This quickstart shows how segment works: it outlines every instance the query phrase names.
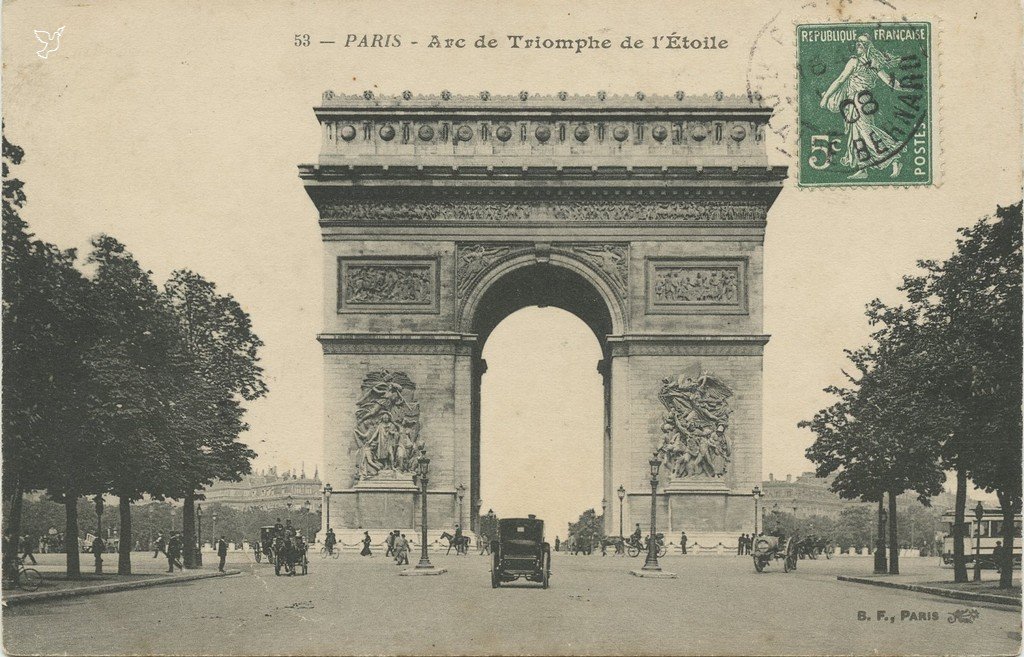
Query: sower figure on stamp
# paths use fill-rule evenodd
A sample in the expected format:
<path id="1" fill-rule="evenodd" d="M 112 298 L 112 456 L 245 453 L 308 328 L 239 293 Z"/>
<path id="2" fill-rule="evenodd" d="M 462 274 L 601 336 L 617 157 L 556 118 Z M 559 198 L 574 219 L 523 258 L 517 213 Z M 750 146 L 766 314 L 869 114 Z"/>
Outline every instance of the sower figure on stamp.
<path id="1" fill-rule="evenodd" d="M 900 59 L 881 51 L 871 42 L 867 35 L 860 35 L 856 42 L 856 52 L 848 61 L 844 69 L 823 94 L 819 106 L 842 116 L 846 136 L 846 147 L 840 160 L 841 164 L 855 170 L 850 179 L 867 179 L 867 168 L 882 169 L 892 167 L 891 177 L 897 177 L 902 167 L 899 158 L 900 143 L 874 122 L 879 100 L 870 93 L 876 82 L 876 78 L 894 90 L 901 89 L 899 81 L 883 68 L 895 66 Z"/>

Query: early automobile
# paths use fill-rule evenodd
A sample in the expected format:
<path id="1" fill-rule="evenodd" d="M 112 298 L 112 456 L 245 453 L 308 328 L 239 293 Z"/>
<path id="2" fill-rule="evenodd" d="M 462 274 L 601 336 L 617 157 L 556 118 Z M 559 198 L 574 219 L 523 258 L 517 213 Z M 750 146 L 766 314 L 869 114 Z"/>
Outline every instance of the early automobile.
<path id="1" fill-rule="evenodd" d="M 755 570 L 761 572 L 774 559 L 783 561 L 784 573 L 797 568 L 797 541 L 793 538 L 786 539 L 778 536 L 758 535 L 754 540 L 752 554 Z"/>
<path id="2" fill-rule="evenodd" d="M 491 544 L 493 555 L 491 577 L 492 587 L 497 588 L 504 582 L 510 582 L 522 578 L 528 581 L 541 583 L 543 588 L 548 588 L 551 568 L 551 550 L 543 535 L 544 523 L 531 514 L 526 518 L 510 518 L 498 520 L 497 539 Z"/>

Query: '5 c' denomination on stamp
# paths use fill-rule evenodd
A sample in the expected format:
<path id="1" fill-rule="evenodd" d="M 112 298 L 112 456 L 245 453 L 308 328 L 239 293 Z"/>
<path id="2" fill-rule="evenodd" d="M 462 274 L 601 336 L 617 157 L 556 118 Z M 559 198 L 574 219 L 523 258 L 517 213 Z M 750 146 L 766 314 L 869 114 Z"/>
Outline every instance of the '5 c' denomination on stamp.
<path id="1" fill-rule="evenodd" d="M 927 185 L 933 182 L 932 71 L 931 24 L 926 22 L 882 22 L 797 25 L 800 148 L 799 185 L 804 186 L 891 185 Z"/>

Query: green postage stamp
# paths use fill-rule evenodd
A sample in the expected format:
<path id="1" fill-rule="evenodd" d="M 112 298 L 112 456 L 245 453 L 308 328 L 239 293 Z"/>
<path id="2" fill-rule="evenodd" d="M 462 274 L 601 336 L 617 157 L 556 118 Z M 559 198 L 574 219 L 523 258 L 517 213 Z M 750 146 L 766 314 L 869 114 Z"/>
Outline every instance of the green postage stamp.
<path id="1" fill-rule="evenodd" d="M 927 22 L 885 22 L 797 25 L 800 163 L 799 186 L 812 187 L 863 185 L 930 185 L 933 181 L 932 69 L 931 24 Z"/>

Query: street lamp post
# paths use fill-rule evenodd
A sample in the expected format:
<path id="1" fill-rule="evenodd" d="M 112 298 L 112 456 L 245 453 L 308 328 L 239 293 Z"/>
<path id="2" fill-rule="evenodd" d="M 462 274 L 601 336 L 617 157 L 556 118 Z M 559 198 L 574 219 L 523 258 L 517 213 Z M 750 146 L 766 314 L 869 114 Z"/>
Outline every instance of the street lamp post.
<path id="1" fill-rule="evenodd" d="M 202 513 L 202 509 L 201 504 L 197 504 L 196 509 L 197 531 L 197 545 L 194 547 L 196 556 L 196 565 L 201 566 L 202 564 L 202 533 L 201 529 Z"/>
<path id="2" fill-rule="evenodd" d="M 626 492 L 623 485 L 622 487 L 621 483 L 617 491 L 618 498 L 620 502 L 620 519 L 619 528 L 620 530 L 619 535 L 620 541 L 624 540 L 623 529 L 623 506 L 625 494 Z"/>
<path id="3" fill-rule="evenodd" d="M 874 561 L 874 574 L 887 574 L 886 544 L 886 533 L 887 511 L 882 507 L 882 503 L 880 500 L 878 515 L 878 526 L 875 556 Z"/>
<path id="4" fill-rule="evenodd" d="M 326 531 L 330 531 L 330 505 L 331 497 L 333 489 L 330 483 L 324 485 L 324 489 L 326 500 Z"/>
<path id="5" fill-rule="evenodd" d="M 456 490 L 459 506 L 458 523 L 461 527 L 464 523 L 463 512 L 463 500 L 465 493 L 465 486 L 460 483 Z"/>
<path id="6" fill-rule="evenodd" d="M 103 495 L 97 494 L 94 499 L 97 517 L 97 536 L 102 544 L 102 517 L 104 509 Z M 93 545 L 94 553 L 95 574 L 102 574 L 102 553 L 95 550 L 98 544 L 94 541 Z"/>
<path id="7" fill-rule="evenodd" d="M 212 530 L 211 543 L 216 546 L 217 540 L 216 527 L 217 515 L 213 513 L 212 518 Z"/>
<path id="8" fill-rule="evenodd" d="M 752 493 L 754 504 L 754 528 L 753 532 L 754 536 L 758 536 L 759 500 L 762 493 L 760 486 L 755 486 L 752 491 Z"/>
<path id="9" fill-rule="evenodd" d="M 983 504 L 979 501 L 974 511 L 976 522 L 975 535 L 976 539 L 975 543 L 974 570 L 973 580 L 977 582 L 981 581 L 980 543 L 981 533 L 981 523 L 984 513 Z"/>
<path id="10" fill-rule="evenodd" d="M 421 491 L 421 557 L 419 562 L 415 568 L 419 570 L 432 569 L 435 567 L 429 561 L 427 542 L 427 489 L 429 465 L 430 459 L 424 453 L 418 461 L 418 473 L 420 481 Z"/>
<path id="11" fill-rule="evenodd" d="M 661 571 L 657 556 L 656 523 L 656 497 L 658 481 L 658 473 L 660 468 L 661 462 L 656 453 L 649 460 L 651 479 L 650 479 L 652 494 L 651 500 L 650 533 L 648 541 L 648 552 L 645 564 L 642 568 L 643 571 Z"/>

